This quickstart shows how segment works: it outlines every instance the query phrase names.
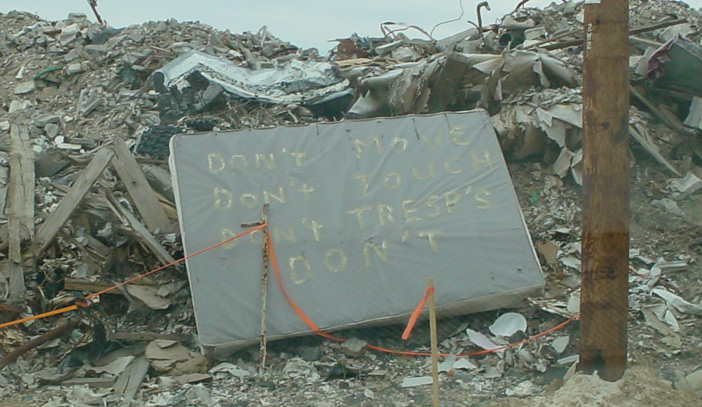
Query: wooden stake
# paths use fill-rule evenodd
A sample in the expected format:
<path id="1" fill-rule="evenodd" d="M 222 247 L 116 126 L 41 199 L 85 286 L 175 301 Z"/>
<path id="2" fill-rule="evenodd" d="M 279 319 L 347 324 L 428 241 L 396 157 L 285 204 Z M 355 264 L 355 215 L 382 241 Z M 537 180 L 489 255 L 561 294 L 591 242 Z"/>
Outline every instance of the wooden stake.
<path id="1" fill-rule="evenodd" d="M 587 373 L 597 370 L 602 380 L 613 381 L 619 379 L 626 369 L 627 351 L 629 208 L 628 112 L 629 108 L 628 49 L 628 0 L 602 0 L 585 5 L 585 33 L 583 103 L 583 199 L 581 316 L 580 369 Z"/>
<path id="2" fill-rule="evenodd" d="M 432 375 L 433 379 L 432 398 L 434 407 L 439 407 L 439 388 L 438 365 L 438 345 L 436 319 L 436 308 L 434 292 L 434 285 L 433 278 L 427 278 L 427 286 L 429 293 L 429 306 L 430 328 Z"/>
<path id="3" fill-rule="evenodd" d="M 263 376 L 265 368 L 265 363 L 267 356 L 267 330 L 266 326 L 267 298 L 268 272 L 269 263 L 268 246 L 268 228 L 264 227 L 262 230 L 263 234 L 263 249 L 262 254 L 263 264 L 261 282 L 261 325 L 259 363 L 259 376 Z M 269 203 L 263 204 L 261 221 L 247 224 L 242 224 L 242 227 L 253 227 L 268 223 L 267 222 L 267 214 Z"/>

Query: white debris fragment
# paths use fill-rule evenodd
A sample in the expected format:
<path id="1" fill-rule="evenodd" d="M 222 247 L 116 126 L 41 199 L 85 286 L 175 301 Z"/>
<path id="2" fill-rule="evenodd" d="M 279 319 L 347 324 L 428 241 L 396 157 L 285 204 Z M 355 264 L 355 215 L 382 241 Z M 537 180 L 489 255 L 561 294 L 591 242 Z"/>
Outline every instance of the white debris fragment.
<path id="1" fill-rule="evenodd" d="M 580 313 L 580 290 L 573 292 L 569 297 L 568 301 L 567 310 L 570 314 L 575 315 Z"/>
<path id="2" fill-rule="evenodd" d="M 527 321 L 523 316 L 517 313 L 511 312 L 510 313 L 506 313 L 497 318 L 492 325 L 490 325 L 489 329 L 494 335 L 498 336 L 509 337 L 520 331 L 525 333 L 527 326 Z"/>
<path id="3" fill-rule="evenodd" d="M 478 366 L 477 366 L 471 362 L 468 358 L 461 358 L 454 362 L 453 367 L 454 370 L 474 370 L 478 369 Z"/>
<path id="4" fill-rule="evenodd" d="M 468 333 L 469 340 L 482 349 L 489 350 L 498 348 L 499 346 L 490 339 L 485 335 L 479 332 L 472 330 L 469 327 L 466 331 L 467 335 Z M 498 353 L 504 352 L 504 349 L 496 351 Z"/>
<path id="5" fill-rule="evenodd" d="M 689 172 L 682 178 L 672 179 L 669 183 L 668 187 L 673 191 L 671 198 L 675 200 L 680 200 L 696 192 L 702 188 L 702 180 L 693 173 Z"/>
<path id="6" fill-rule="evenodd" d="M 505 394 L 508 396 L 523 397 L 529 396 L 534 394 L 536 389 L 536 385 L 530 381 L 524 381 L 513 388 L 505 390 Z"/>
<path id="7" fill-rule="evenodd" d="M 400 384 L 401 387 L 406 388 L 432 384 L 434 379 L 430 376 L 422 376 L 420 377 L 409 377 L 404 379 Z"/>
<path id="8" fill-rule="evenodd" d="M 677 203 L 673 200 L 668 198 L 663 198 L 658 200 L 652 200 L 651 205 L 657 208 L 662 209 L 671 214 L 679 216 L 683 216 L 684 212 L 680 208 Z"/>
<path id="9" fill-rule="evenodd" d="M 438 366 L 438 371 L 441 372 L 446 373 L 454 369 L 454 363 L 456 362 L 457 358 L 455 354 L 451 354 L 445 358 Z"/>
<path id="10" fill-rule="evenodd" d="M 238 378 L 242 383 L 246 377 L 251 376 L 250 372 L 235 365 L 227 362 L 223 362 L 209 370 L 208 373 L 212 374 L 221 373 L 227 373 Z"/>
<path id="11" fill-rule="evenodd" d="M 664 299 L 668 305 L 673 307 L 677 310 L 683 313 L 697 315 L 702 315 L 702 305 L 696 304 L 691 303 L 672 293 L 664 288 L 658 287 L 653 289 L 653 293 Z"/>
<path id="12" fill-rule="evenodd" d="M 560 354 L 564 352 L 568 345 L 570 340 L 570 336 L 561 336 L 556 338 L 552 341 L 551 345 L 558 354 Z"/>

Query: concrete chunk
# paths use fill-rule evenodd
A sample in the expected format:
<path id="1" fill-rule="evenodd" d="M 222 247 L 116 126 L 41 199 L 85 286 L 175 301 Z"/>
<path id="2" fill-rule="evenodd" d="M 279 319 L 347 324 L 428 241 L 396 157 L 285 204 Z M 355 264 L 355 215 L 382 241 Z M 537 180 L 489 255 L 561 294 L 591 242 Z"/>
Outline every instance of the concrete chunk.
<path id="1" fill-rule="evenodd" d="M 33 80 L 29 80 L 31 81 L 22 82 L 15 86 L 14 91 L 15 94 L 26 94 L 31 92 L 35 90 L 36 86 Z"/>

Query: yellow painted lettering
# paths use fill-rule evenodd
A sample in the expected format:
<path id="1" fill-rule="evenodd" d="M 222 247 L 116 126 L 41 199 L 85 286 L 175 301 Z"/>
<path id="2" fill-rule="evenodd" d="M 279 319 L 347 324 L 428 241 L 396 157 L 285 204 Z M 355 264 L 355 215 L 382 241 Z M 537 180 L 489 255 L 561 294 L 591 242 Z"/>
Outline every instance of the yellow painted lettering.
<path id="1" fill-rule="evenodd" d="M 264 190 L 262 191 L 263 195 L 264 203 L 270 203 L 272 198 L 279 202 L 279 203 L 284 204 L 286 201 L 286 199 L 284 191 L 282 187 L 279 187 L 278 195 L 275 195 L 271 192 Z"/>
<path id="2" fill-rule="evenodd" d="M 323 263 L 330 271 L 335 272 L 339 272 L 343 271 L 347 269 L 348 258 L 342 250 L 338 249 L 331 249 L 325 253 Z M 333 256 L 337 258 L 333 264 L 331 260 Z"/>
<path id="3" fill-rule="evenodd" d="M 259 153 L 255 153 L 255 169 L 261 169 L 263 164 L 267 169 L 272 171 L 276 168 L 275 157 L 272 153 L 267 157 L 263 154 Z"/>
<path id="4" fill-rule="evenodd" d="M 449 130 L 449 134 L 453 144 L 458 145 L 468 145 L 471 143 L 465 139 L 465 135 L 464 126 L 452 125 Z"/>
<path id="5" fill-rule="evenodd" d="M 492 170 L 493 166 L 489 152 L 486 149 L 483 153 L 482 159 L 475 151 L 471 151 L 472 165 L 475 170 L 481 170 L 484 166 L 488 166 Z"/>
<path id="6" fill-rule="evenodd" d="M 359 179 L 361 183 L 361 195 L 363 196 L 367 196 L 368 192 L 369 184 L 368 180 L 373 176 L 373 174 L 367 173 L 365 174 L 356 174 L 352 175 L 352 178 L 357 179 Z"/>
<path id="7" fill-rule="evenodd" d="M 227 241 L 237 235 L 237 234 L 227 228 L 220 229 L 221 242 Z M 234 248 L 238 244 L 238 240 L 234 238 L 234 240 L 224 244 L 221 246 L 223 250 L 230 250 Z"/>
<path id="8" fill-rule="evenodd" d="M 364 230 L 366 227 L 363 216 L 364 213 L 371 210 L 373 208 L 370 206 L 364 206 L 359 208 L 350 210 L 347 211 L 347 214 L 352 215 L 356 215 L 357 221 L 358 221 L 358 225 L 360 230 Z"/>
<path id="9" fill-rule="evenodd" d="M 457 174 L 462 172 L 463 170 L 464 169 L 459 166 L 452 166 L 451 163 L 454 162 L 460 162 L 459 158 L 455 157 L 451 157 L 446 159 L 444 163 L 444 168 L 447 173 L 452 174 Z"/>
<path id="10" fill-rule="evenodd" d="M 426 205 L 434 210 L 430 213 L 425 216 L 429 217 L 437 217 L 441 215 L 441 207 L 440 203 L 441 197 L 437 195 L 431 195 L 428 199 L 427 198 Z"/>
<path id="11" fill-rule="evenodd" d="M 231 208 L 233 206 L 234 198 L 233 194 L 228 189 L 222 188 L 214 188 L 213 193 L 214 203 L 214 207 L 217 209 L 222 210 Z"/>
<path id="12" fill-rule="evenodd" d="M 439 130 L 437 130 L 431 138 L 422 137 L 421 139 L 429 148 L 433 150 L 437 150 L 440 148 L 442 136 L 443 136 L 443 131 Z"/>
<path id="13" fill-rule="evenodd" d="M 406 139 L 401 137 L 396 137 L 392 140 L 391 147 L 391 151 L 396 154 L 402 153 L 402 152 L 406 151 L 408 147 L 408 143 Z"/>
<path id="14" fill-rule="evenodd" d="M 437 229 L 429 231 L 427 231 L 418 233 L 418 236 L 422 237 L 426 237 L 429 243 L 429 245 L 433 252 L 437 253 L 438 251 L 438 246 L 435 238 L 441 231 Z"/>
<path id="15" fill-rule="evenodd" d="M 302 284 L 310 280 L 313 276 L 310 264 L 307 259 L 303 256 L 297 256 L 295 257 L 290 257 L 289 259 L 290 277 L 294 284 Z M 301 262 L 304 267 L 304 272 L 300 273 L 297 269 L 296 264 Z"/>
<path id="16" fill-rule="evenodd" d="M 415 179 L 422 181 L 427 179 L 436 177 L 436 171 L 433 163 L 431 162 L 427 162 L 426 165 L 427 165 L 427 169 L 426 173 L 422 174 L 420 172 L 418 168 L 417 167 L 413 167 L 412 169 L 412 173 Z"/>
<path id="17" fill-rule="evenodd" d="M 298 151 L 290 152 L 291 156 L 295 159 L 295 164 L 297 167 L 301 167 L 303 163 L 303 159 L 307 154 L 308 153 Z"/>
<path id="18" fill-rule="evenodd" d="M 378 216 L 381 226 L 384 226 L 389 223 L 395 223 L 395 220 L 393 216 L 393 208 L 388 205 L 383 204 L 379 204 L 377 207 Z"/>
<path id="19" fill-rule="evenodd" d="M 370 267 L 371 263 L 370 253 L 372 249 L 376 255 L 380 260 L 384 262 L 388 262 L 388 255 L 385 238 L 380 245 L 376 245 L 371 241 L 367 241 L 364 243 L 363 250 L 364 262 L 366 267 Z"/>
<path id="20" fill-rule="evenodd" d="M 248 161 L 245 156 L 241 155 L 232 155 L 230 159 L 230 165 L 234 170 L 239 171 L 243 171 L 248 165 Z"/>
<path id="21" fill-rule="evenodd" d="M 461 199 L 461 195 L 457 192 L 453 191 L 449 191 L 444 194 L 444 199 L 447 213 L 452 213 L 453 209 L 454 206 L 459 203 Z"/>
<path id="22" fill-rule="evenodd" d="M 491 207 L 491 203 L 489 199 L 488 199 L 491 194 L 492 193 L 485 189 L 481 189 L 476 192 L 475 196 L 475 200 L 481 203 L 482 204 L 476 205 L 476 208 L 481 209 L 488 209 Z"/>
<path id="23" fill-rule="evenodd" d="M 274 240 L 278 241 L 284 239 L 290 243 L 296 243 L 296 237 L 292 226 L 289 226 L 287 232 L 285 232 L 278 227 L 273 227 L 272 230 Z"/>
<path id="24" fill-rule="evenodd" d="M 375 145 L 377 153 L 380 154 L 382 153 L 382 147 L 380 137 L 376 135 L 369 140 L 365 141 L 358 139 L 354 139 L 353 144 L 353 148 L 356 152 L 357 158 L 360 159 L 363 154 L 363 148 L 366 147 L 366 148 L 371 147 Z"/>
<path id="25" fill-rule="evenodd" d="M 314 188 L 306 184 L 304 184 L 297 190 L 302 194 L 303 194 L 305 200 L 310 200 L 310 195 L 313 191 L 314 193 Z"/>
<path id="26" fill-rule="evenodd" d="M 395 190 L 399 188 L 401 186 L 402 182 L 402 178 L 400 174 L 396 172 L 391 172 L 386 175 L 384 179 L 384 185 L 386 189 Z"/>
<path id="27" fill-rule="evenodd" d="M 416 201 L 409 199 L 411 200 L 404 200 L 402 203 L 402 207 L 403 217 L 405 222 L 408 223 L 421 220 L 422 219 L 418 216 L 413 216 L 409 214 L 413 213 L 419 210 L 415 208 L 413 210 L 411 207 L 415 202 Z"/>
<path id="28" fill-rule="evenodd" d="M 251 193 L 245 193 L 241 195 L 240 200 L 241 204 L 247 208 L 252 209 L 257 207 L 258 205 L 258 199 L 255 194 Z"/>
<path id="29" fill-rule="evenodd" d="M 224 160 L 221 155 L 214 153 L 210 153 L 208 156 L 208 166 L 211 173 L 216 174 L 221 171 L 225 169 L 226 165 Z"/>
<path id="30" fill-rule="evenodd" d="M 303 225 L 308 229 L 310 229 L 313 233 L 313 234 L 315 241 L 319 242 L 320 241 L 320 237 L 319 230 L 324 227 L 324 226 L 313 219 L 309 220 L 305 217 L 302 221 Z"/>

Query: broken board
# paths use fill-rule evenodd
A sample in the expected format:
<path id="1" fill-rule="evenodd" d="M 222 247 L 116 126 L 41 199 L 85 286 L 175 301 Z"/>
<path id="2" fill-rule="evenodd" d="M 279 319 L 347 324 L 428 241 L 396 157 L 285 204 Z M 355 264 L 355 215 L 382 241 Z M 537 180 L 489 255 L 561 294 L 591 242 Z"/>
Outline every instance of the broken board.
<path id="1" fill-rule="evenodd" d="M 263 204 L 268 203 L 269 226 L 284 286 L 298 306 L 322 329 L 331 330 L 367 324 L 403 321 L 424 295 L 427 276 L 435 279 L 437 305 L 443 314 L 467 313 L 521 305 L 525 297 L 540 292 L 544 280 L 495 133 L 484 110 L 272 128 L 175 136 L 171 139 L 170 165 L 173 176 L 185 252 L 187 256 L 245 231 L 243 224 L 259 221 Z M 206 351 L 218 353 L 257 343 L 260 337 L 262 235 L 259 231 L 186 260 L 200 341 Z M 312 332 L 287 302 L 274 281 L 268 287 L 267 338 L 274 339 Z"/>

